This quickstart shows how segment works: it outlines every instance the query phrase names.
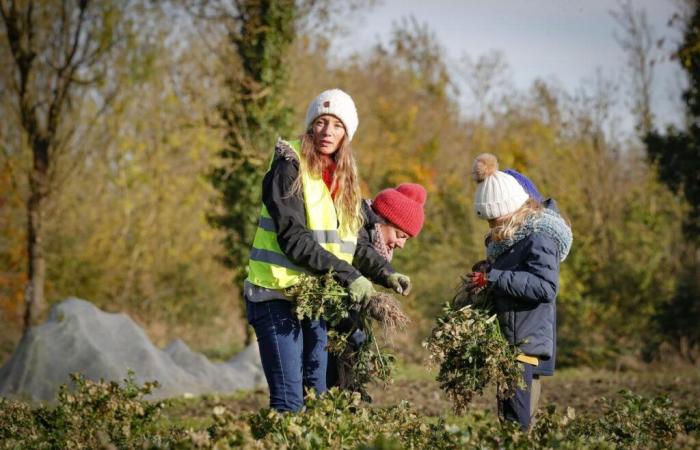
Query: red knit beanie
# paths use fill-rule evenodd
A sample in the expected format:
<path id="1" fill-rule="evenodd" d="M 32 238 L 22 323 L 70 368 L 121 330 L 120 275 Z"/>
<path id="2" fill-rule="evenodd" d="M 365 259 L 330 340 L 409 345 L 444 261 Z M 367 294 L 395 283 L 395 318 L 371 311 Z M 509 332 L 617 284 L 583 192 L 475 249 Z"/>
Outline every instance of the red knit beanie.
<path id="1" fill-rule="evenodd" d="M 396 187 L 383 190 L 376 196 L 372 204 L 374 211 L 392 224 L 399 228 L 411 237 L 418 235 L 424 223 L 424 206 L 427 194 L 425 189 L 421 185 L 413 183 L 403 183 Z"/>

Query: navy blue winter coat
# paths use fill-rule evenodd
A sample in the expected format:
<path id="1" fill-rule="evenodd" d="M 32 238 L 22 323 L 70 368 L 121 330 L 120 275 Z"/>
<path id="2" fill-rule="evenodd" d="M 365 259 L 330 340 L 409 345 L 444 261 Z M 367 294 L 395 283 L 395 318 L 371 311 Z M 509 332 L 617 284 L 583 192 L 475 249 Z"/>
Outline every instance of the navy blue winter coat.
<path id="1" fill-rule="evenodd" d="M 554 353 L 555 327 L 555 303 L 559 285 L 559 273 L 560 253 L 558 244 L 552 236 L 542 231 L 537 231 L 518 241 L 509 249 L 496 258 L 488 275 L 493 301 L 502 331 L 509 342 L 518 346 L 523 353 L 545 360 L 551 359 Z"/>

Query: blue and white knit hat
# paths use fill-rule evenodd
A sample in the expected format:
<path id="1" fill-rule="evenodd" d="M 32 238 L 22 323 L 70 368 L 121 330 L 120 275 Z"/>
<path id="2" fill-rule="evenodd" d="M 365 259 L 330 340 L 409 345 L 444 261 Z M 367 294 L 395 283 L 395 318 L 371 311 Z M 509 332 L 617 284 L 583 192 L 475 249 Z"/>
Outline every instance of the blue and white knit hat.
<path id="1" fill-rule="evenodd" d="M 482 153 L 473 162 L 472 174 L 477 184 L 475 196 L 475 212 L 481 219 L 496 219 L 514 213 L 527 202 L 529 195 L 513 176 L 498 170 L 498 161 L 494 155 L 487 153 Z"/>
<path id="2" fill-rule="evenodd" d="M 513 176 L 528 194 L 531 198 L 539 203 L 544 202 L 544 199 L 533 182 L 528 177 L 521 173 L 513 169 L 507 169 L 503 171 L 503 172 Z"/>

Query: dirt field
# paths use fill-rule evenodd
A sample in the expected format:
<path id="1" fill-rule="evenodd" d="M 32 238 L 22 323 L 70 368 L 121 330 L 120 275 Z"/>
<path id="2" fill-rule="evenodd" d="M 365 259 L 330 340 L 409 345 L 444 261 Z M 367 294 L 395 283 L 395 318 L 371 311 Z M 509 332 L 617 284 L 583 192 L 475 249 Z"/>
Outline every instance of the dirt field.
<path id="1" fill-rule="evenodd" d="M 645 372 L 621 372 L 581 369 L 559 371 L 554 377 L 543 377 L 540 407 L 554 403 L 558 409 L 574 408 L 578 414 L 596 414 L 598 407 L 598 400 L 602 397 L 612 398 L 623 388 L 638 394 L 651 397 L 662 395 L 666 395 L 679 405 L 690 406 L 700 403 L 700 370 L 692 368 L 685 368 L 677 371 L 659 372 L 651 369 Z M 437 382 L 431 379 L 412 380 L 402 378 L 386 389 L 375 388 L 371 390 L 376 404 L 382 406 L 394 404 L 403 399 L 407 399 L 419 410 L 428 415 L 437 416 L 450 413 L 450 405 L 440 390 Z M 474 400 L 474 408 L 485 409 L 495 412 L 495 392 L 491 390 Z"/>
<path id="2" fill-rule="evenodd" d="M 595 415 L 600 408 L 599 401 L 600 397 L 614 398 L 620 390 L 627 389 L 637 394 L 652 397 L 665 394 L 680 406 L 697 406 L 700 402 L 700 370 L 691 366 L 675 370 L 652 368 L 641 371 L 612 372 L 603 370 L 573 369 L 561 370 L 553 377 L 543 378 L 540 408 L 552 403 L 562 410 L 572 406 L 578 415 Z M 388 387 L 372 386 L 373 405 L 380 406 L 394 405 L 404 399 L 410 401 L 418 411 L 430 416 L 440 416 L 451 415 L 450 405 L 441 392 L 431 373 L 420 367 L 410 367 L 399 371 L 396 381 Z M 213 396 L 190 399 L 176 399 L 164 410 L 164 418 L 170 421 L 194 425 L 207 424 L 213 408 L 217 405 L 225 405 L 236 414 L 255 411 L 267 406 L 267 392 L 263 390 L 243 392 L 230 396 Z M 495 411 L 494 393 L 490 391 L 474 401 L 474 408 Z"/>

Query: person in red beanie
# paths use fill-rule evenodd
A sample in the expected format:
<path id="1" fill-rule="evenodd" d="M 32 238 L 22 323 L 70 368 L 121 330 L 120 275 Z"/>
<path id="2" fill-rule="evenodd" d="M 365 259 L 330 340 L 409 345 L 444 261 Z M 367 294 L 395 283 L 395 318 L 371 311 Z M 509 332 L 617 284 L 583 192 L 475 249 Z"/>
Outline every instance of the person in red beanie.
<path id="1" fill-rule="evenodd" d="M 407 240 L 418 235 L 424 225 L 424 206 L 427 195 L 425 188 L 417 183 L 403 183 L 396 187 L 383 190 L 372 200 L 364 200 L 363 205 L 364 227 L 358 237 L 358 242 L 366 242 L 357 248 L 369 249 L 373 248 L 382 260 L 356 254 L 356 259 L 384 265 L 393 272 L 386 277 L 388 284 L 396 283 L 401 285 L 393 288 L 398 292 L 408 296 L 411 289 L 411 283 L 409 277 L 394 271 L 390 264 L 394 249 L 403 248 Z M 336 331 L 350 334 L 349 344 L 358 348 L 366 339 L 366 335 L 355 318 L 349 317 L 335 326 Z M 329 352 L 326 381 L 328 388 L 339 385 L 338 358 Z M 366 401 L 372 400 L 362 387 L 354 386 L 353 390 L 359 390 Z M 367 266 L 362 270 L 371 270 Z"/>
<path id="2" fill-rule="evenodd" d="M 371 237 L 372 246 L 388 261 L 392 261 L 393 251 L 396 247 L 403 248 L 407 239 L 417 236 L 420 232 L 424 223 L 424 206 L 427 194 L 425 189 L 420 184 L 412 183 L 404 183 L 394 188 L 386 189 L 380 192 L 369 205 L 370 211 L 365 210 L 365 215 L 368 219 L 365 226 Z M 373 212 L 376 218 L 370 217 Z"/>

